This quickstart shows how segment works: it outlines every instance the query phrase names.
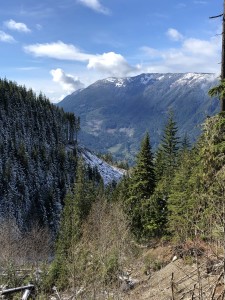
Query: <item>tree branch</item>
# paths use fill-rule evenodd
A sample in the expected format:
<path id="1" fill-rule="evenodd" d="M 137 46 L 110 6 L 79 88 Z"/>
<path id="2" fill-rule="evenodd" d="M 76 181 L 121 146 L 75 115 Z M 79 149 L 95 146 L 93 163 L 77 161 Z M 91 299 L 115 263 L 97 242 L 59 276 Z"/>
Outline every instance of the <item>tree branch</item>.
<path id="1" fill-rule="evenodd" d="M 224 15 L 222 14 L 219 15 L 210 17 L 209 18 L 211 19 L 221 17 Z"/>

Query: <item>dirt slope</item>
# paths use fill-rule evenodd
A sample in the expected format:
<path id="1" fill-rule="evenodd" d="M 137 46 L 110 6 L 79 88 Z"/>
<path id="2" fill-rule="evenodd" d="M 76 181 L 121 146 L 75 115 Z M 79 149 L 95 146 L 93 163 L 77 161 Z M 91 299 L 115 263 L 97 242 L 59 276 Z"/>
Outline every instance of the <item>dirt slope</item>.
<path id="1" fill-rule="evenodd" d="M 128 300 L 170 300 L 203 299 L 201 300 L 223 299 L 219 296 L 223 291 L 222 277 L 219 278 L 219 273 L 221 273 L 221 263 L 219 263 L 220 266 L 216 268 L 216 271 L 209 271 L 208 264 L 209 266 L 209 258 L 206 254 L 198 258 L 191 256 L 189 256 L 172 261 L 172 256 L 169 262 L 163 267 L 157 271 L 149 271 L 150 274 L 144 274 L 143 270 L 146 269 L 146 262 L 138 265 L 131 272 L 130 276 L 136 283 L 134 288 L 123 294 L 121 299 Z M 171 254 L 171 249 L 165 248 L 163 254 L 163 248 L 154 250 L 162 253 L 157 255 L 162 258 L 162 254 L 164 255 L 164 259 L 168 259 Z"/>

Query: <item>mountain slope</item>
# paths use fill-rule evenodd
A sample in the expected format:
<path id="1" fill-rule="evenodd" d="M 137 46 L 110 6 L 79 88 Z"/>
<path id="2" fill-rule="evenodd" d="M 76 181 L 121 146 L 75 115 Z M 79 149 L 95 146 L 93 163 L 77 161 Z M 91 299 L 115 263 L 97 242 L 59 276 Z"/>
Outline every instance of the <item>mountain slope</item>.
<path id="1" fill-rule="evenodd" d="M 92 168 L 97 168 L 105 183 L 107 184 L 114 180 L 117 181 L 122 177 L 123 172 L 105 163 L 86 149 L 78 148 L 74 140 L 77 119 L 74 114 L 66 113 L 60 108 L 52 104 L 42 95 L 36 96 L 33 92 L 10 81 L 4 80 L 0 80 L 0 89 L 1 93 L 0 98 L 0 221 L 5 219 L 10 220 L 14 219 L 22 230 L 26 230 L 36 222 L 51 229 L 52 233 L 56 233 L 58 228 L 64 197 L 67 191 L 73 187 L 76 173 L 77 155 L 83 155 L 85 163 Z"/>
<path id="2" fill-rule="evenodd" d="M 207 116 L 215 114 L 219 109 L 219 102 L 215 99 L 210 99 L 207 94 L 209 89 L 216 84 L 217 80 L 215 74 L 189 73 L 169 74 L 143 74 L 135 77 L 125 78 L 109 78 L 100 80 L 86 88 L 68 96 L 58 104 L 67 111 L 74 112 L 81 117 L 81 132 L 79 137 L 81 142 L 86 146 L 96 151 L 103 152 L 110 151 L 119 159 L 132 159 L 145 132 L 149 130 L 153 147 L 156 148 L 160 140 L 167 115 L 168 109 L 173 109 L 180 130 L 180 134 L 188 133 L 193 142 L 200 133 L 200 125 Z"/>
<path id="3" fill-rule="evenodd" d="M 66 113 L 61 109 L 53 105 L 42 95 L 36 96 L 33 92 L 10 81 L 4 80 L 0 80 L 0 89 L 1 93 L 0 98 L 0 220 L 5 219 L 15 219 L 21 229 L 26 230 L 35 223 L 41 224 L 48 227 L 54 232 L 57 230 L 62 206 L 62 201 L 66 192 L 72 185 L 75 179 L 76 161 L 76 151 L 66 152 L 66 145 L 70 142 L 69 138 L 74 135 L 73 122 L 76 119 L 74 115 Z"/>
<path id="4" fill-rule="evenodd" d="M 93 169 L 97 168 L 98 171 L 105 185 L 107 185 L 113 182 L 117 182 L 126 174 L 125 170 L 112 166 L 101 159 L 99 158 L 89 150 L 84 148 L 78 147 L 78 154 L 83 157 L 85 164 L 92 168 Z"/>

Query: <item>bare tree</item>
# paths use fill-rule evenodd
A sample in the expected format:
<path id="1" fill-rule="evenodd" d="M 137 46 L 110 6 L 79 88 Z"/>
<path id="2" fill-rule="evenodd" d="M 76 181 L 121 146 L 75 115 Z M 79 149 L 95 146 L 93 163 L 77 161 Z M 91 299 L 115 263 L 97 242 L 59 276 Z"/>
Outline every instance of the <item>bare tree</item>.
<path id="1" fill-rule="evenodd" d="M 221 73 L 221 85 L 218 86 L 214 89 L 213 87 L 211 95 L 210 93 L 208 93 L 212 96 L 216 96 L 214 95 L 218 94 L 220 95 L 221 111 L 225 111 L 225 92 L 223 91 L 224 89 L 224 84 L 223 84 L 225 80 L 225 0 L 224 0 L 223 5 L 223 13 L 219 15 L 211 17 L 209 18 L 212 19 L 222 17 L 222 50 Z"/>

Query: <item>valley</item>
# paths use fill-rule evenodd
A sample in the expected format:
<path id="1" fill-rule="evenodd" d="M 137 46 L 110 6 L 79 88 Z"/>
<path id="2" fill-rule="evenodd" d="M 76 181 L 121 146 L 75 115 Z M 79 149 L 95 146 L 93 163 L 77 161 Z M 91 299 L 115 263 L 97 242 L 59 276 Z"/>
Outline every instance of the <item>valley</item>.
<path id="1" fill-rule="evenodd" d="M 169 110 L 173 110 L 181 138 L 187 133 L 191 142 L 196 141 L 201 132 L 201 123 L 209 116 L 215 115 L 219 110 L 219 102 L 216 98 L 211 99 L 208 95 L 208 90 L 217 83 L 218 80 L 214 74 L 192 73 L 141 74 L 135 77 L 115 78 L 108 78 L 100 80 L 84 89 L 79 90 L 63 99 L 58 105 L 68 112 L 72 112 L 79 116 L 81 120 L 81 130 L 79 134 L 79 142 L 97 153 L 110 152 L 118 160 L 126 160 L 133 164 L 135 155 L 138 150 L 138 146 L 145 133 L 149 132 L 152 146 L 155 151 L 159 144 Z"/>

